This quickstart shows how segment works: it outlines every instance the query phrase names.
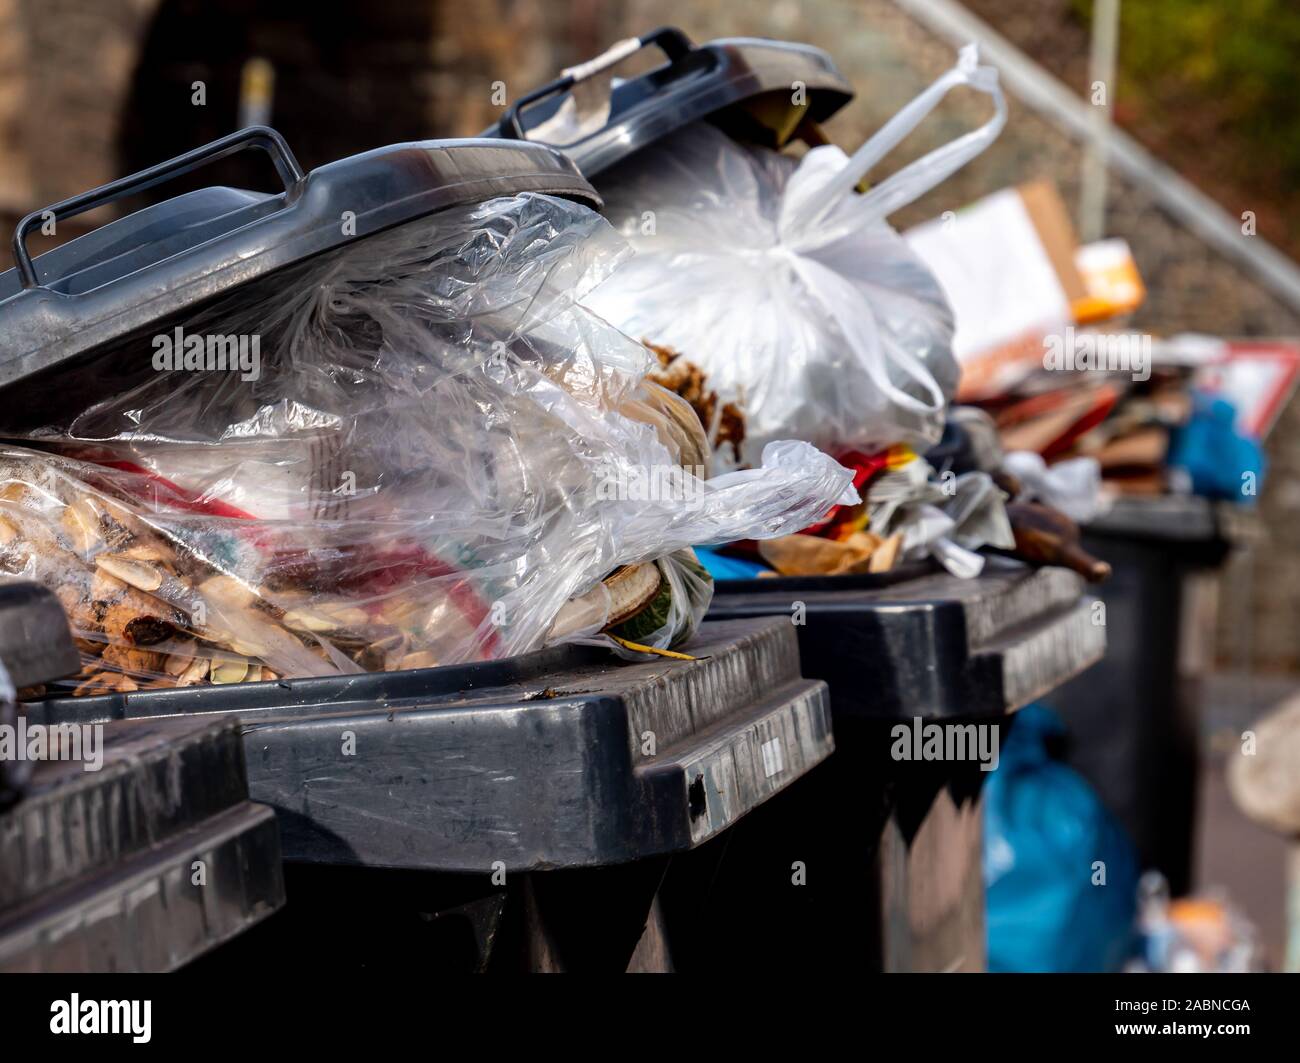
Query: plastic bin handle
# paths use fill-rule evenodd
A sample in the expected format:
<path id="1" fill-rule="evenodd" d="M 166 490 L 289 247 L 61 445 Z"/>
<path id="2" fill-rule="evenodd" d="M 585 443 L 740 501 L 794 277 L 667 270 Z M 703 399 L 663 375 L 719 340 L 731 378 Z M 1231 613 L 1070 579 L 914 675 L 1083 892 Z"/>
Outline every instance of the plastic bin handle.
<path id="1" fill-rule="evenodd" d="M 267 152 L 288 192 L 305 177 L 305 173 L 281 135 L 267 126 L 250 126 L 162 163 L 28 214 L 18 224 L 13 237 L 13 256 L 24 290 L 40 286 L 33 261 L 26 245 L 26 238 L 31 229 L 52 217 L 56 223 L 145 190 L 247 148 L 259 148 Z"/>
<path id="2" fill-rule="evenodd" d="M 693 50 L 693 43 L 683 31 L 674 27 L 661 27 L 646 35 L 619 42 L 598 57 L 568 69 L 560 78 L 527 94 L 508 107 L 499 121 L 498 132 L 503 138 L 526 140 L 527 136 L 521 120 L 522 111 L 544 99 L 571 90 L 575 85 L 616 64 L 646 47 L 654 45 L 660 48 L 671 63 L 677 62 Z"/>

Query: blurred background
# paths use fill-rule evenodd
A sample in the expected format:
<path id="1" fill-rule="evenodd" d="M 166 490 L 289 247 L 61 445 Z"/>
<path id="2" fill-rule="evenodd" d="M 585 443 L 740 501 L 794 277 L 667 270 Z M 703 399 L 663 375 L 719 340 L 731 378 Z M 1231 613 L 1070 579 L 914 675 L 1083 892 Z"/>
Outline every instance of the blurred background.
<path id="1" fill-rule="evenodd" d="M 306 167 L 384 144 L 429 137 L 474 135 L 499 117 L 501 94 L 514 99 L 618 39 L 670 22 L 697 40 L 751 34 L 813 43 L 829 50 L 860 94 L 827 125 L 834 140 L 852 148 L 951 63 L 954 39 L 940 13 L 962 5 L 895 0 L 778 0 L 774 4 L 667 0 L 483 0 L 473 5 L 397 0 L 301 3 L 280 0 L 0 0 L 0 208 L 10 224 L 24 213 L 195 147 L 258 118 L 280 129 Z M 1300 247 L 1300 69 L 1300 10 L 1286 0 L 1225 4 L 1210 0 L 1146 0 L 1122 5 L 1118 76 L 1112 101 L 1116 123 L 1221 205 L 1232 219 L 1253 211 L 1257 234 L 1225 250 L 1163 209 L 1159 172 L 1142 181 L 1113 171 L 1106 201 L 1105 232 L 1128 239 L 1149 292 L 1131 324 L 1157 334 L 1193 331 L 1228 337 L 1300 335 L 1300 305 L 1268 284 L 1250 254 L 1266 241 L 1293 255 Z M 1231 669 L 1290 674 L 1300 667 L 1300 647 L 1292 624 L 1300 572 L 1300 413 L 1293 405 L 1269 439 L 1270 479 L 1260 503 L 1267 543 L 1221 574 L 1215 659 Z M 993 148 L 892 221 L 899 230 L 1036 176 L 1052 178 L 1072 210 L 1078 202 L 1084 143 L 1069 123 L 1023 100 L 1011 84 L 1011 121 Z M 965 7 L 1037 65 L 1045 81 L 1059 79 L 1081 96 L 1087 87 L 1090 3 L 1083 0 L 971 0 Z M 954 101 L 885 165 L 890 170 L 970 125 L 981 104 Z M 198 179 L 273 188 L 273 175 L 260 154 L 245 154 Z M 63 240 L 103 221 L 91 214 L 64 227 Z M 203 82 L 204 103 L 196 105 L 194 82 Z"/>
<path id="2" fill-rule="evenodd" d="M 472 135 L 496 121 L 504 105 L 618 40 L 666 23 L 680 26 L 696 41 L 748 35 L 807 42 L 829 50 L 859 95 L 826 125 L 831 138 L 850 150 L 951 64 L 956 46 L 971 37 L 996 45 L 1011 108 L 1007 128 L 993 148 L 891 221 L 901 230 L 1033 178 L 1052 180 L 1082 231 L 1092 224 L 1078 214 L 1086 155 L 1093 3 L 1089 0 L 781 0 L 768 3 L 685 0 L 367 0 L 366 4 L 273 0 L 0 0 L 0 209 L 5 221 L 205 143 L 252 121 L 276 126 L 307 168 L 377 146 L 413 139 Z M 1127 136 L 1111 157 L 1102 218 L 1105 235 L 1127 239 L 1148 293 L 1125 327 L 1160 335 L 1193 332 L 1228 338 L 1300 336 L 1300 87 L 1300 7 L 1292 0 L 1132 0 L 1121 5 L 1117 76 L 1110 82 L 1114 122 Z M 1290 402 L 1267 440 L 1268 474 L 1250 547 L 1192 578 L 1182 603 L 1192 637 L 1177 649 L 1180 674 L 1200 687 L 1197 733 L 1206 765 L 1197 817 L 1197 882 L 1224 884 L 1272 943 L 1283 940 L 1284 841 L 1247 821 L 1230 801 L 1215 758 L 1258 714 L 1293 690 L 1300 659 L 1294 612 L 1300 596 L 1300 405 Z M 885 165 L 891 170 L 983 120 L 982 102 L 953 99 Z M 274 174 L 255 169 L 261 154 L 243 153 L 200 180 L 272 188 Z M 102 213 L 78 217 L 58 234 L 66 240 L 106 220 Z"/>

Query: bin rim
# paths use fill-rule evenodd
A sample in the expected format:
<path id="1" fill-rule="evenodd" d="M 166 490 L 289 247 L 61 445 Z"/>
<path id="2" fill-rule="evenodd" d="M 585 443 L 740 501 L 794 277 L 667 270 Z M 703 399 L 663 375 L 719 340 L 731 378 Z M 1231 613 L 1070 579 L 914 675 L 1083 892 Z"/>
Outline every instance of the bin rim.
<path id="1" fill-rule="evenodd" d="M 360 701 L 387 703 L 413 697 L 447 697 L 523 684 L 557 670 L 609 663 L 614 660 L 604 648 L 567 642 L 509 657 L 385 672 L 315 676 L 235 684 L 174 687 L 78 696 L 59 688 L 23 703 L 31 721 L 99 723 L 195 713 L 236 715 L 253 710 L 290 710 L 311 705 L 350 705 Z"/>
<path id="2" fill-rule="evenodd" d="M 887 572 L 855 574 L 798 576 L 771 575 L 749 579 L 715 579 L 715 596 L 738 594 L 761 594 L 790 592 L 871 591 L 900 587 L 920 577 L 941 573 L 943 567 L 931 558 L 905 562 Z"/>

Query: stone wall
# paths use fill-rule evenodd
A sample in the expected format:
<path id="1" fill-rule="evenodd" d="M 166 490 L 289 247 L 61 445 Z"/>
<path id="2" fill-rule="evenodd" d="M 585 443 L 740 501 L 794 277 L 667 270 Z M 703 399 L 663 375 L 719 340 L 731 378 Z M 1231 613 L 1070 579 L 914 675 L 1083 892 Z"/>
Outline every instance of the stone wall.
<path id="1" fill-rule="evenodd" d="M 157 0 L 5 0 L 0 5 L 0 156 L 4 159 L 0 203 L 6 211 L 28 209 L 54 202 L 117 176 L 117 145 L 120 119 L 128 85 Z"/>

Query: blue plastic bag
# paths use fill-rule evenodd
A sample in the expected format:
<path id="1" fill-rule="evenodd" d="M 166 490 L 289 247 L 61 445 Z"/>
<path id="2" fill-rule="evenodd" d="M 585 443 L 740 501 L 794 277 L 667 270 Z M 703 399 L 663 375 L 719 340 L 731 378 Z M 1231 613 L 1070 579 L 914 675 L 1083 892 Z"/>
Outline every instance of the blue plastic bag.
<path id="1" fill-rule="evenodd" d="M 1138 872 L 1134 846 L 1081 775 L 1049 756 L 1046 739 L 1065 730 L 1053 710 L 1037 703 L 1022 709 L 1003 744 L 999 765 L 984 786 L 984 874 L 987 893 L 988 970 L 1010 972 L 1080 972 L 1118 970 L 1132 949 Z"/>
<path id="2" fill-rule="evenodd" d="M 1235 427 L 1236 412 L 1231 402 L 1193 391 L 1193 408 L 1188 423 L 1173 432 L 1168 461 L 1170 466 L 1186 469 L 1190 477 L 1194 493 L 1205 497 L 1242 503 L 1254 503 L 1261 487 L 1265 464 L 1263 452 L 1258 442 L 1238 433 Z"/>
<path id="3" fill-rule="evenodd" d="M 711 549 L 698 546 L 694 548 L 698 559 L 715 580 L 751 579 L 768 570 L 766 566 L 743 559 L 720 554 Z"/>

